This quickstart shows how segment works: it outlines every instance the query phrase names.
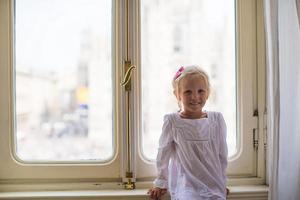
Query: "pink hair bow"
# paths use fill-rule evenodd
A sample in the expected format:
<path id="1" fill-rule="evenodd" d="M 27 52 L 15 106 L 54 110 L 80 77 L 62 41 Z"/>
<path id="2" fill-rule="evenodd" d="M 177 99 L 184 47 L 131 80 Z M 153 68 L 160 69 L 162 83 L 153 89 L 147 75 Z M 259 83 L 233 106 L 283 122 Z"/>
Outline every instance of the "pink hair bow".
<path id="1" fill-rule="evenodd" d="M 176 73 L 174 77 L 174 81 L 175 80 L 181 75 L 184 70 L 184 68 L 182 65 Z"/>

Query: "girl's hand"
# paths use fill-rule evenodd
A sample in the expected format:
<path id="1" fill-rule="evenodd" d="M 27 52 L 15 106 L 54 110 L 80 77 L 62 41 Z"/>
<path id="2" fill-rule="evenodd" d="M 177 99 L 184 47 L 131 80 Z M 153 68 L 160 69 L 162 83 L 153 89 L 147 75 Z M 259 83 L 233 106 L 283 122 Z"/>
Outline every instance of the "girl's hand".
<path id="1" fill-rule="evenodd" d="M 147 194 L 149 194 L 150 198 L 151 198 L 155 200 L 160 200 L 162 195 L 164 195 L 167 191 L 167 189 L 166 189 L 155 187 L 156 188 L 152 188 L 148 190 Z"/>

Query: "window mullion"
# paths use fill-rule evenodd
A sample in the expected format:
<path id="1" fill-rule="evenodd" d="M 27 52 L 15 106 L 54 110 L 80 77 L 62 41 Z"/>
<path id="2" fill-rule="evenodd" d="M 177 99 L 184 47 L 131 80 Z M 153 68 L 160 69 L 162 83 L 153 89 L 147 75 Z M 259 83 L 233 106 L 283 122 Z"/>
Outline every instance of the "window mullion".
<path id="1" fill-rule="evenodd" d="M 136 143 L 135 139 L 136 133 L 134 127 L 135 125 L 136 105 L 134 101 L 136 80 L 134 78 L 136 66 L 133 61 L 134 58 L 133 54 L 134 29 L 133 31 L 134 23 L 134 8 L 136 1 L 125 0 L 121 2 L 122 14 L 121 13 L 123 26 L 122 27 L 122 39 L 123 49 L 122 56 L 123 54 L 122 67 L 122 106 L 123 113 L 122 116 L 123 120 L 122 121 L 123 125 L 122 126 L 122 141 L 123 145 L 122 150 L 122 172 L 123 182 L 125 189 L 135 189 L 135 155 Z"/>

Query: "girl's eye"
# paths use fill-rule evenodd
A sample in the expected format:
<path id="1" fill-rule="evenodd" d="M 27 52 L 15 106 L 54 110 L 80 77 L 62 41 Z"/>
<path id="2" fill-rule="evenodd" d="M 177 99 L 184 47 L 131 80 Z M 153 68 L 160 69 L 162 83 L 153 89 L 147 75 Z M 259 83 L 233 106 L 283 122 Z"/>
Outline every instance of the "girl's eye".
<path id="1" fill-rule="evenodd" d="M 183 93 L 185 94 L 191 94 L 191 92 L 192 91 L 188 90 Z"/>

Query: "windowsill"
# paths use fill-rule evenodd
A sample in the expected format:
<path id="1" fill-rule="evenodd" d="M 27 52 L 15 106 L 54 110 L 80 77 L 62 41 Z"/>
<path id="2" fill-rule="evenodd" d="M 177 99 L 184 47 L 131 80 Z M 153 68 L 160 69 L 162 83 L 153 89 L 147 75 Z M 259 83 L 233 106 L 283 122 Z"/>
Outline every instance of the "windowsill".
<path id="1" fill-rule="evenodd" d="M 57 191 L 29 191 L 7 192 L 0 192 L 0 199 L 44 199 L 78 199 L 111 199 L 111 200 L 116 199 L 132 199 L 136 200 L 143 199 L 147 198 L 147 189 L 124 190 L 117 189 L 113 190 L 79 190 Z M 267 199 L 268 193 L 268 187 L 264 185 L 256 186 L 252 186 L 233 186 L 229 187 L 230 191 L 229 199 Z M 163 199 L 165 200 L 169 199 L 167 194 Z"/>

